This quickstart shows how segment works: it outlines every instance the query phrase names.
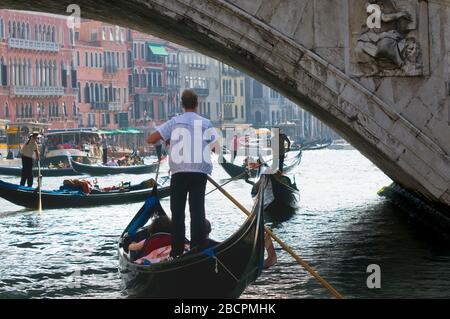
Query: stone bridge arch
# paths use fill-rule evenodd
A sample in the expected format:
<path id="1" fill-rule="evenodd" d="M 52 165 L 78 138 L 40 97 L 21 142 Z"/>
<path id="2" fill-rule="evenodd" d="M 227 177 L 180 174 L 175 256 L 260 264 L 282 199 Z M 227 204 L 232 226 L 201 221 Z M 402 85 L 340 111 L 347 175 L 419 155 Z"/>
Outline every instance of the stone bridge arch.
<path id="1" fill-rule="evenodd" d="M 356 78 L 349 75 L 345 66 L 348 54 L 350 32 L 347 21 L 353 19 L 349 14 L 352 0 L 130 0 L 126 1 L 88 0 L 77 0 L 83 17 L 125 26 L 181 44 L 218 59 L 243 71 L 278 91 L 298 104 L 338 132 L 390 177 L 406 188 L 416 192 L 435 202 L 450 205 L 450 124 L 442 120 L 449 102 L 445 95 L 445 79 L 449 75 L 435 61 L 443 63 L 450 48 L 450 40 L 443 41 L 450 14 L 446 0 L 432 2 L 413 0 L 397 0 L 402 1 L 417 1 L 420 5 L 419 15 L 423 22 L 432 13 L 437 22 L 427 22 L 426 30 L 430 29 L 430 43 L 440 47 L 430 47 L 438 55 L 424 76 L 409 79 L 401 78 Z M 41 11 L 67 15 L 66 8 L 74 0 L 1 0 L 0 8 Z M 397 96 L 403 91 L 410 101 L 404 101 Z M 420 102 L 418 112 L 410 112 Z M 432 101 L 428 102 L 426 97 L 428 93 Z"/>

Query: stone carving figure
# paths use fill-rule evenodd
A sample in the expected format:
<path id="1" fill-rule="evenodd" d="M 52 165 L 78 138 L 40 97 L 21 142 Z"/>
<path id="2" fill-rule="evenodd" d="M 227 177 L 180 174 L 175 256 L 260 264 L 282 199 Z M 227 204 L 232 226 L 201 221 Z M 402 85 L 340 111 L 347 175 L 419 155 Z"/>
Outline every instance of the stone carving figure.
<path id="1" fill-rule="evenodd" d="M 416 73 L 420 67 L 420 47 L 414 37 L 407 36 L 411 31 L 410 24 L 412 20 L 410 12 L 398 9 L 395 3 L 391 0 L 371 0 L 368 4 L 377 4 L 381 10 L 381 23 L 380 28 L 369 28 L 364 24 L 363 31 L 359 37 L 355 50 L 359 64 L 366 75 L 370 76 L 377 75 L 391 71 L 405 73 Z"/>

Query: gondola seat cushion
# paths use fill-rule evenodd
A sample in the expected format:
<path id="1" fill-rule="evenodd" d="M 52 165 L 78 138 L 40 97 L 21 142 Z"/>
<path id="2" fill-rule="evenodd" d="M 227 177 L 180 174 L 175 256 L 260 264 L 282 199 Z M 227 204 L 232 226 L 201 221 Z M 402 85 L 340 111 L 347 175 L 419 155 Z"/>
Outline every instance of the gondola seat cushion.
<path id="1" fill-rule="evenodd" d="M 140 256 L 143 257 L 148 255 L 153 251 L 159 248 L 171 245 L 172 243 L 172 238 L 171 234 L 167 233 L 156 233 L 150 237 L 145 241 L 144 246 L 141 252 Z"/>

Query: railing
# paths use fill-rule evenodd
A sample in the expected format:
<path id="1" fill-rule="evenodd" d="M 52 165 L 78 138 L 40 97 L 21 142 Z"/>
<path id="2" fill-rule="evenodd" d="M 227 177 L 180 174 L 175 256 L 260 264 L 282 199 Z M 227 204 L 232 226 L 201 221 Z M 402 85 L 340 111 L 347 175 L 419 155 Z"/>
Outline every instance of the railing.
<path id="1" fill-rule="evenodd" d="M 117 73 L 118 69 L 117 66 L 113 65 L 107 65 L 105 66 L 104 67 L 104 73 Z"/>
<path id="2" fill-rule="evenodd" d="M 8 43 L 10 48 L 14 48 L 25 49 L 40 51 L 54 52 L 58 52 L 59 50 L 59 46 L 57 43 L 31 40 L 15 38 L 9 38 Z"/>
<path id="3" fill-rule="evenodd" d="M 122 104 L 119 102 L 108 102 L 108 110 L 113 112 L 122 111 Z"/>
<path id="4" fill-rule="evenodd" d="M 222 74 L 224 75 L 239 76 L 243 74 L 238 70 L 231 68 L 223 68 L 222 70 Z"/>
<path id="5" fill-rule="evenodd" d="M 10 91 L 12 95 L 19 96 L 32 96 L 37 97 L 58 96 L 63 96 L 64 94 L 64 87 L 51 87 L 29 86 L 12 86 Z"/>
<path id="6" fill-rule="evenodd" d="M 166 64 L 166 70 L 174 70 L 178 69 L 178 64 Z"/>
<path id="7" fill-rule="evenodd" d="M 206 64 L 193 63 L 189 63 L 189 67 L 195 69 L 199 69 L 204 70 L 208 67 L 207 66 Z"/>
<path id="8" fill-rule="evenodd" d="M 232 95 L 224 95 L 223 98 L 223 102 L 226 103 L 234 103 L 235 101 L 235 97 Z"/>
<path id="9" fill-rule="evenodd" d="M 166 93 L 166 87 L 157 87 L 151 86 L 147 88 L 147 92 L 153 94 L 162 94 Z"/>
<path id="10" fill-rule="evenodd" d="M 90 103 L 92 108 L 92 109 L 103 110 L 107 110 L 108 108 L 108 102 L 107 102 L 101 101 L 103 102 L 92 102 Z"/>
<path id="11" fill-rule="evenodd" d="M 180 88 L 180 86 L 178 85 L 172 84 L 168 84 L 167 87 L 167 89 L 172 91 L 177 90 L 181 89 Z"/>
<path id="12" fill-rule="evenodd" d="M 207 88 L 194 88 L 194 90 L 198 96 L 203 97 L 205 97 L 209 95 L 209 89 Z"/>

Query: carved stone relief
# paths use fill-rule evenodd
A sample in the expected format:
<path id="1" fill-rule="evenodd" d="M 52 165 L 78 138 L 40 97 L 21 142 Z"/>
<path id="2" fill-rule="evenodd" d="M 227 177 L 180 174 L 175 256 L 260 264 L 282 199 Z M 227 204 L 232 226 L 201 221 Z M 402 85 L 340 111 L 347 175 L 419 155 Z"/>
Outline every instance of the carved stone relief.
<path id="1" fill-rule="evenodd" d="M 427 68 L 428 62 L 428 54 L 424 55 L 428 50 L 427 27 L 427 10 L 424 10 L 424 2 L 417 0 L 371 0 L 367 2 L 359 0 L 349 0 L 350 34 L 351 38 L 350 45 L 350 72 L 355 76 L 419 76 L 424 74 L 424 67 Z"/>

